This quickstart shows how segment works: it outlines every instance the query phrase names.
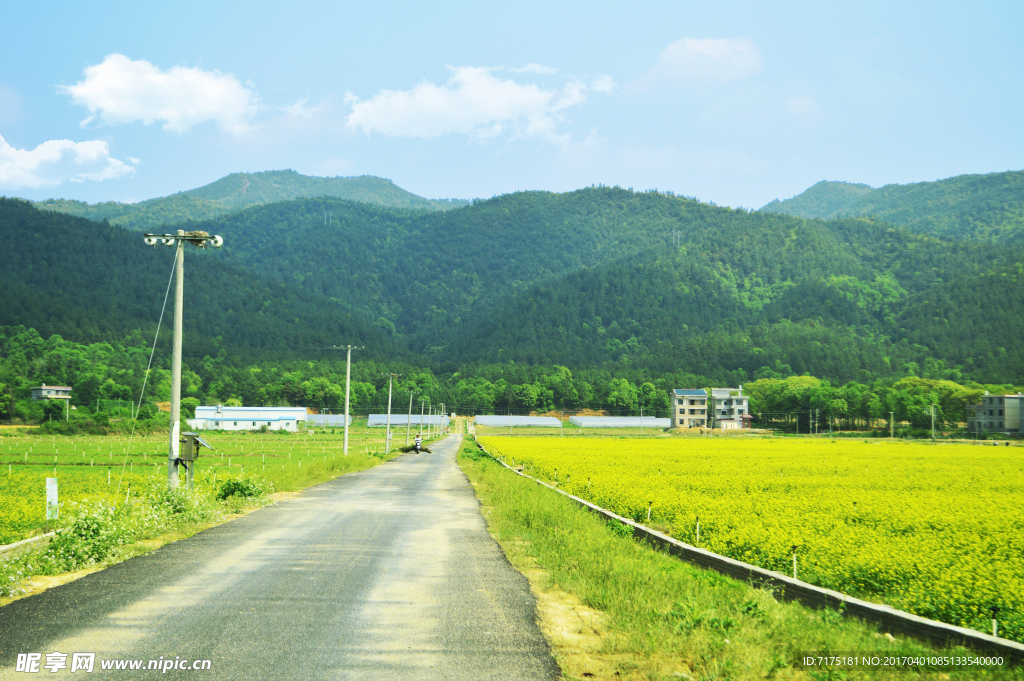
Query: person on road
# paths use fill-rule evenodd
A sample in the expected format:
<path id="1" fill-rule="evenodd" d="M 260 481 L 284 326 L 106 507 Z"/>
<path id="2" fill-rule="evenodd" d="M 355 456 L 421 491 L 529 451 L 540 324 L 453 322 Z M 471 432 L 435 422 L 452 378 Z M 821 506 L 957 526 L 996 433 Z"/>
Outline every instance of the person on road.
<path id="1" fill-rule="evenodd" d="M 418 434 L 414 441 L 414 446 L 416 453 L 420 453 L 421 449 L 422 441 L 422 437 Z"/>

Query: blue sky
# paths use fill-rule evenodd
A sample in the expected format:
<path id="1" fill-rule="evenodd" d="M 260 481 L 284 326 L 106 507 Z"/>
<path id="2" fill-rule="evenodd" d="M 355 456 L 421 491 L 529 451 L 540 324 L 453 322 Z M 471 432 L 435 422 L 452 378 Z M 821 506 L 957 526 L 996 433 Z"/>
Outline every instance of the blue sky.
<path id="1" fill-rule="evenodd" d="M 291 168 L 310 175 L 378 175 L 422 196 L 472 198 L 530 189 L 564 191 L 595 184 L 666 190 L 724 205 L 758 207 L 774 198 L 789 198 L 822 179 L 864 182 L 875 186 L 1024 168 L 1024 4 L 1017 2 L 709 2 L 325 3 L 312 2 L 4 3 L 0 15 L 0 195 L 134 201 L 198 187 L 232 172 Z"/>

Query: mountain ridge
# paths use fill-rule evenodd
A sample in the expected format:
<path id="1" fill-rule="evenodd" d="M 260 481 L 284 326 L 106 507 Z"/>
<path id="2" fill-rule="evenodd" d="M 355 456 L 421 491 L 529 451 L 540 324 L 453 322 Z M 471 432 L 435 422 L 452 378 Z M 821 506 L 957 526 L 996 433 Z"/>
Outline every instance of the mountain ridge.
<path id="1" fill-rule="evenodd" d="M 205 220 L 160 226 L 164 231 L 186 226 L 225 236 L 223 251 L 195 254 L 186 266 L 190 296 L 206 302 L 190 322 L 205 339 L 221 337 L 246 351 L 295 352 L 295 341 L 310 346 L 350 341 L 345 335 L 445 366 L 489 362 L 635 368 L 662 375 L 677 370 L 739 383 L 778 365 L 839 381 L 912 374 L 1002 382 L 1024 378 L 1024 348 L 1015 340 L 1024 334 L 1024 247 L 939 237 L 869 218 L 805 219 L 777 213 L 725 208 L 655 192 L 635 192 L 615 187 L 591 187 L 569 192 L 518 192 L 478 202 L 457 211 L 412 211 L 328 197 L 306 198 L 255 205 Z M 161 293 L 167 281 L 138 264 L 139 235 L 110 224 L 96 232 L 113 245 L 99 249 L 84 236 L 92 223 L 21 204 L 2 204 L 0 237 L 11 247 L 0 263 L 7 297 L 17 299 L 0 321 L 91 338 L 90 324 L 129 325 L 155 321 L 151 307 L 138 308 L 137 296 Z M 59 236 L 61 225 L 78 236 L 67 244 Z M 248 284 L 246 273 L 258 279 L 269 296 Z"/>
<path id="2" fill-rule="evenodd" d="M 774 200 L 761 208 L 763 212 L 782 213 L 810 219 L 831 219 L 847 217 L 872 217 L 920 232 L 953 239 L 969 239 L 1002 242 L 1024 242 L 1024 171 L 1007 171 L 987 174 L 965 174 L 931 182 L 886 185 L 879 188 L 845 182 L 821 181 L 794 197 L 782 201 Z"/>
<path id="3" fill-rule="evenodd" d="M 112 224 L 135 230 L 150 230 L 164 224 L 213 218 L 246 207 L 305 197 L 326 196 L 402 209 L 435 211 L 453 209 L 469 204 L 470 200 L 452 199 L 426 199 L 400 188 L 390 180 L 370 175 L 328 178 L 303 175 L 293 170 L 280 170 L 230 174 L 204 186 L 130 204 L 111 201 L 94 204 L 73 200 L 55 199 L 33 202 L 39 209 L 56 211 L 96 221 L 108 220 Z"/>

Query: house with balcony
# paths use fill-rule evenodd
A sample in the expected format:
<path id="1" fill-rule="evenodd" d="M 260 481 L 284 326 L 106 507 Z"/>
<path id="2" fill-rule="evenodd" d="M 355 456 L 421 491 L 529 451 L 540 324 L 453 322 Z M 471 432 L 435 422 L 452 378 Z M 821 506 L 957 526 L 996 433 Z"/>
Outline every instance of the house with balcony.
<path id="1" fill-rule="evenodd" d="M 68 386 L 49 386 L 42 384 L 41 386 L 31 388 L 31 399 L 35 401 L 56 399 L 67 400 L 71 400 L 71 395 L 72 387 Z"/>
<path id="2" fill-rule="evenodd" d="M 692 428 L 697 427 L 702 428 L 707 425 L 707 402 L 708 398 L 707 391 L 703 389 L 673 389 L 671 397 L 670 428 Z"/>
<path id="3" fill-rule="evenodd" d="M 749 397 L 742 394 L 742 384 L 737 388 L 711 388 L 709 402 L 709 426 L 715 428 L 728 429 L 751 428 L 752 417 L 749 412 Z"/>
<path id="4" fill-rule="evenodd" d="M 968 414 L 967 426 L 968 432 L 975 433 L 989 432 L 1010 433 L 1022 433 L 1021 413 L 1024 406 L 1024 395 L 1018 394 L 991 395 L 986 391 L 981 400 L 980 404 L 967 406 Z"/>

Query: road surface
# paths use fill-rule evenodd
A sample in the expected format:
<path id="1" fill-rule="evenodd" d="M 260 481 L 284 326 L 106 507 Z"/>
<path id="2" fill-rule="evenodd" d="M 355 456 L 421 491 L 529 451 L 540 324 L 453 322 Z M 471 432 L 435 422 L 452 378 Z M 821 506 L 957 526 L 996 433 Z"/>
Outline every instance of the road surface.
<path id="1" fill-rule="evenodd" d="M 488 533 L 470 484 L 454 463 L 460 437 L 453 435 L 433 445 L 433 454 L 405 455 L 374 468 L 310 488 L 295 499 L 279 503 L 142 556 L 0 608 L 0 678 L 73 678 L 366 679 L 559 679 L 559 670 L 535 621 L 535 604 L 526 579 L 513 568 Z M 141 660 L 143 670 L 155 659 L 162 671 L 102 671 L 102 660 Z M 16 673 L 17 654 L 41 653 L 38 674 Z M 74 653 L 95 653 L 94 673 L 71 672 Z M 162 670 L 171 660 L 209 661 L 209 670 Z M 53 651 L 66 654 L 66 667 L 54 674 L 44 667 Z"/>

